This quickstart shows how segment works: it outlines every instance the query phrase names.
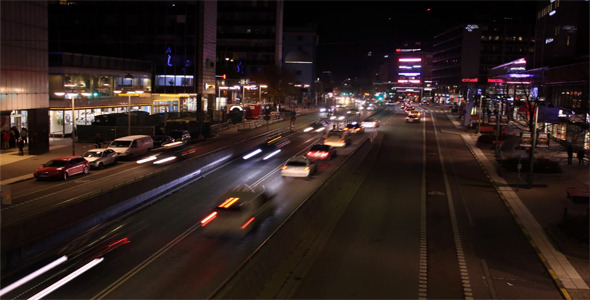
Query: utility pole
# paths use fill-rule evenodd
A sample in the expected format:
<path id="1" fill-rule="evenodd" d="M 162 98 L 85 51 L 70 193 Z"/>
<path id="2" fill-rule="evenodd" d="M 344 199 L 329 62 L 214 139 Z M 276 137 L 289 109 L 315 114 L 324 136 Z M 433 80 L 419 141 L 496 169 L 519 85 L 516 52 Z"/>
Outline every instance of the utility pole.
<path id="1" fill-rule="evenodd" d="M 536 147 L 537 133 L 538 110 L 538 103 L 539 102 L 535 101 L 534 115 L 534 119 L 532 129 L 533 127 L 532 137 L 531 148 L 529 154 L 529 170 L 527 176 L 527 183 L 530 189 L 531 187 L 532 189 L 534 170 L 534 151 Z"/>

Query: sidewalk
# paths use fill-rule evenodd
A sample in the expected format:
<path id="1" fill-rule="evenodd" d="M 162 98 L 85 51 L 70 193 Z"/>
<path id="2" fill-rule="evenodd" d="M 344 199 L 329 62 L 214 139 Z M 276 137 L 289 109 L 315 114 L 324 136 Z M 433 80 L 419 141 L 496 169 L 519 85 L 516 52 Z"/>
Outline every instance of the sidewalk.
<path id="1" fill-rule="evenodd" d="M 71 138 L 49 138 L 49 151 L 39 155 L 28 155 L 28 146 L 25 146 L 23 156 L 19 155 L 16 147 L 0 151 L 0 185 L 8 185 L 25 180 L 32 179 L 34 170 L 38 168 L 46 162 L 54 158 L 62 156 L 68 156 L 72 155 L 72 142 Z M 209 138 L 204 142 L 209 142 L 213 140 L 238 134 L 238 125 L 233 125 L 226 129 L 219 131 L 213 138 Z M 95 144 L 91 143 L 75 143 L 75 155 L 82 155 L 89 149 L 95 148 Z M 296 109 L 298 115 L 302 115 L 317 112 L 318 107 L 312 107 L 307 109 L 301 108 Z"/>
<path id="2" fill-rule="evenodd" d="M 33 172 L 43 164 L 51 159 L 62 156 L 68 156 L 72 155 L 72 140 L 69 138 L 49 138 L 49 151 L 39 155 L 32 155 L 28 154 L 28 147 L 24 146 L 24 155 L 18 155 L 18 148 L 12 148 L 0 151 L 0 185 L 6 185 L 33 178 Z M 76 143 L 75 154 L 80 155 L 84 154 L 87 150 L 95 147 L 95 144 L 85 143 Z"/>
<path id="3" fill-rule="evenodd" d="M 567 156 L 562 145 L 555 145 L 548 148 L 540 148 L 536 150 L 536 157 L 541 157 L 549 159 L 558 163 L 563 173 L 552 174 L 534 173 L 532 188 L 526 187 L 526 170 L 520 173 L 506 171 L 498 173 L 498 164 L 496 160 L 494 150 L 478 148 L 475 144 L 479 135 L 471 132 L 461 125 L 455 115 L 447 113 L 447 117 L 459 131 L 465 142 L 470 148 L 499 194 L 517 221 L 538 255 L 541 259 L 566 299 L 588 299 L 590 291 L 588 285 L 590 278 L 589 272 L 588 245 L 588 202 L 582 203 L 576 203 L 567 198 L 566 188 L 583 188 L 588 189 L 590 185 L 590 170 L 589 165 L 567 164 Z M 585 232 L 585 236 L 580 237 L 580 233 Z M 572 221 L 582 221 L 576 223 Z"/>

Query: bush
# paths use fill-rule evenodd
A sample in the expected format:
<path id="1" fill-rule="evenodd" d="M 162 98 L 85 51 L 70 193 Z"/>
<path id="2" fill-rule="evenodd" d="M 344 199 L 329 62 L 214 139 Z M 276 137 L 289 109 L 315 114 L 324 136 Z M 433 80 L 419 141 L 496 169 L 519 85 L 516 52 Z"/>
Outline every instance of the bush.
<path id="1" fill-rule="evenodd" d="M 537 158 L 534 163 L 533 170 L 534 173 L 561 173 L 562 171 L 557 162 L 542 158 Z M 518 171 L 517 166 L 519 162 L 519 158 L 508 158 L 510 159 L 502 160 L 501 164 L 504 170 L 516 172 Z M 529 160 L 530 159 L 526 158 L 521 160 L 522 166 L 521 172 L 527 172 L 529 168 Z"/>

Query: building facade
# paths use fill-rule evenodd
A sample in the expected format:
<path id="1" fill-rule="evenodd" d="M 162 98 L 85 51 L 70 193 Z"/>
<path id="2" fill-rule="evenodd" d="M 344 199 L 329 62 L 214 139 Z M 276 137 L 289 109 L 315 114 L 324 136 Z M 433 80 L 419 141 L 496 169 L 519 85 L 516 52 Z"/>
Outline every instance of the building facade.
<path id="1" fill-rule="evenodd" d="M 48 59 L 47 52 L 48 24 L 47 3 L 42 1 L 1 1 L 0 6 L 0 27 L 2 27 L 0 54 L 0 118 L 2 131 L 14 127 L 20 131 L 23 126 L 29 130 L 29 153 L 34 154 L 43 153 L 49 151 L 48 112 L 49 105 L 48 90 Z"/>
<path id="2" fill-rule="evenodd" d="M 449 29 L 433 37 L 433 63 L 432 80 L 438 84 L 438 91 L 441 95 L 445 94 L 445 102 L 464 102 L 474 95 L 486 85 L 488 70 L 501 64 L 522 58 L 532 58 L 534 50 L 533 25 L 508 19 L 501 22 L 473 24 L 463 24 Z"/>

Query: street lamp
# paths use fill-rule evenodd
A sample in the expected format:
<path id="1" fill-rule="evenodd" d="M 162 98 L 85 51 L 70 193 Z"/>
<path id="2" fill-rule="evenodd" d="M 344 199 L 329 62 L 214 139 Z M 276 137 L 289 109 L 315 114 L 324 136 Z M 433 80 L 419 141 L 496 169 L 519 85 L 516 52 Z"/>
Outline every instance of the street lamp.
<path id="1" fill-rule="evenodd" d="M 75 142 L 76 134 L 75 125 L 76 127 L 75 120 L 75 106 L 74 102 L 75 98 L 79 95 L 78 93 L 68 92 L 70 93 L 60 92 L 55 92 L 54 94 L 61 97 L 62 96 L 66 95 L 70 97 L 71 99 L 72 124 L 72 132 L 71 136 L 72 140 L 72 156 L 76 155 L 75 154 Z M 91 95 L 91 93 L 83 92 L 82 91 L 81 95 L 87 97 Z"/>
<path id="2" fill-rule="evenodd" d="M 128 97 L 128 113 L 127 111 L 128 117 L 128 136 L 132 135 L 131 134 L 131 113 L 130 115 L 131 109 L 131 96 L 134 95 L 138 95 L 143 93 L 143 91 L 138 90 L 136 91 L 126 91 L 125 93 Z M 123 92 L 120 90 L 115 90 L 114 93 L 119 94 Z"/>
<path id="3" fill-rule="evenodd" d="M 265 85 L 259 85 L 259 102 L 263 102 L 261 100 L 261 90 L 262 88 L 266 88 L 269 86 Z"/>

